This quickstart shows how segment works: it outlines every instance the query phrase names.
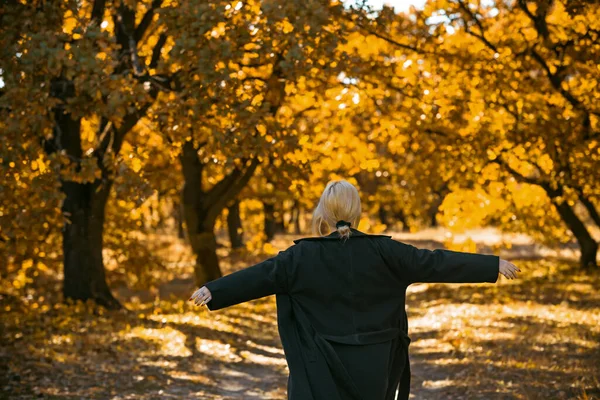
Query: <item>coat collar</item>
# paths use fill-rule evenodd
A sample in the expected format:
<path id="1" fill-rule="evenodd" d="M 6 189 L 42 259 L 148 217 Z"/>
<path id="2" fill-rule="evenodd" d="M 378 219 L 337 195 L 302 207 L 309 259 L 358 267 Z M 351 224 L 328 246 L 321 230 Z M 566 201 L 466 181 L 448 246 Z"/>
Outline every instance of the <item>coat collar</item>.
<path id="1" fill-rule="evenodd" d="M 340 235 L 336 230 L 325 236 L 315 237 L 309 237 L 297 239 L 293 241 L 296 245 L 301 241 L 312 241 L 327 240 L 340 239 Z M 364 233 L 353 228 L 351 228 L 351 234 L 350 238 L 367 237 L 384 237 L 391 238 L 391 236 L 385 235 L 372 235 Z"/>

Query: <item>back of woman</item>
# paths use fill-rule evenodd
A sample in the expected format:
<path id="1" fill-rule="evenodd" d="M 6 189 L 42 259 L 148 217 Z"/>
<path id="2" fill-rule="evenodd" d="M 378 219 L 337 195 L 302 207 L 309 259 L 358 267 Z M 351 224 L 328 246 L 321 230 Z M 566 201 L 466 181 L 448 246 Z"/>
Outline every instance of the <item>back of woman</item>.
<path id="1" fill-rule="evenodd" d="M 289 368 L 288 398 L 300 400 L 374 400 L 407 399 L 409 394 L 410 374 L 408 359 L 408 327 L 405 309 L 405 292 L 408 285 L 417 282 L 496 282 L 499 273 L 515 278 L 517 267 L 495 256 L 448 251 L 419 249 L 382 235 L 369 235 L 353 228 L 358 225 L 362 213 L 357 189 L 345 180 L 328 183 L 313 216 L 313 229 L 319 236 L 295 240 L 292 246 L 274 257 L 253 266 L 208 283 L 193 294 L 191 300 L 215 310 L 276 293 L 279 331 Z"/>
<path id="2" fill-rule="evenodd" d="M 394 269 L 394 265 L 388 265 L 382 253 L 382 240 L 390 240 L 387 236 L 371 236 L 352 229 L 352 236 L 346 240 L 341 241 L 336 233 L 319 240 L 298 240 L 294 250 L 296 263 L 290 270 L 290 293 L 307 311 L 318 331 L 329 334 L 337 334 L 372 331 L 374 329 L 398 327 L 398 318 L 404 310 L 404 297 L 406 286 Z"/>
<path id="3" fill-rule="evenodd" d="M 296 314 L 304 314 L 307 320 L 306 325 L 312 325 L 316 341 L 322 350 L 328 363 L 338 375 L 338 386 L 358 395 L 339 398 L 385 399 L 388 392 L 395 393 L 398 381 L 406 362 L 406 348 L 408 344 L 404 311 L 404 302 L 406 285 L 391 265 L 387 264 L 383 251 L 386 247 L 384 242 L 390 240 L 388 236 L 371 236 L 353 229 L 349 239 L 340 240 L 338 232 L 319 240 L 309 239 L 297 241 L 296 250 L 298 264 L 290 269 L 292 283 L 289 293 L 296 305 Z"/>

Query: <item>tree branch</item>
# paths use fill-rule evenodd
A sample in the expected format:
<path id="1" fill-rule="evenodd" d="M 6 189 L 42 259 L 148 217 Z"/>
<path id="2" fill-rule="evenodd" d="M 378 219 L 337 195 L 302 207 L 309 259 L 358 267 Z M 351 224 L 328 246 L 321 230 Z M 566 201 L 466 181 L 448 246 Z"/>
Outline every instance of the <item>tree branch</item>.
<path id="1" fill-rule="evenodd" d="M 218 183 L 219 187 L 218 196 L 216 196 L 217 192 L 213 193 L 212 189 L 206 197 L 206 204 L 208 205 L 207 216 L 207 220 L 216 219 L 219 214 L 226 205 L 237 196 L 246 185 L 254 173 L 259 164 L 258 157 L 253 157 L 249 165 L 243 170 L 236 167 L 232 173 L 224 179 Z M 235 177 L 233 177 L 235 172 Z"/>
<path id="2" fill-rule="evenodd" d="M 214 203 L 218 201 L 218 199 L 222 198 L 227 191 L 229 186 L 233 185 L 234 182 L 243 174 L 243 170 L 239 167 L 235 167 L 232 171 L 221 180 L 213 186 L 210 190 L 206 192 L 206 202 L 209 206 Z"/>
<path id="3" fill-rule="evenodd" d="M 578 100 L 569 92 L 562 87 L 562 78 L 558 73 L 554 74 L 551 72 L 550 68 L 546 62 L 540 54 L 532 47 L 529 52 L 539 65 L 543 68 L 547 75 L 553 87 L 560 92 L 563 96 L 574 108 L 578 109 L 582 109 L 582 103 Z"/>
<path id="4" fill-rule="evenodd" d="M 357 26 L 367 33 L 372 35 L 389 43 L 397 47 L 412 51 L 421 54 L 433 54 L 433 53 L 426 51 L 421 50 L 414 46 L 409 45 L 401 43 L 395 40 L 372 29 L 370 29 L 361 24 L 357 24 Z"/>
<path id="5" fill-rule="evenodd" d="M 160 8 L 164 0 L 154 0 L 151 5 L 151 7 L 147 10 L 142 19 L 135 30 L 135 41 L 138 42 L 141 40 L 152 22 L 156 9 Z"/>
<path id="6" fill-rule="evenodd" d="M 501 158 L 503 157 L 499 157 L 492 161 L 503 167 L 516 178 L 520 181 L 526 183 L 543 187 L 550 186 L 545 182 L 541 181 L 531 177 L 527 177 L 523 175 L 511 167 L 506 161 Z"/>
<path id="7" fill-rule="evenodd" d="M 104 13 L 105 7 L 105 0 L 95 0 L 93 5 L 91 17 L 91 20 L 98 25 L 100 25 L 101 24 Z"/>
<path id="8" fill-rule="evenodd" d="M 153 69 L 157 67 L 159 61 L 162 54 L 162 50 L 167 40 L 167 35 L 164 33 L 162 33 L 153 49 L 152 54 L 151 60 L 149 66 L 149 68 Z"/>
<path id="9" fill-rule="evenodd" d="M 121 54 L 129 56 L 134 75 L 138 76 L 143 75 L 144 69 L 139 62 L 139 57 L 137 51 L 137 43 L 134 36 L 135 24 L 135 11 L 125 5 L 121 5 L 114 16 L 115 30 L 117 41 L 121 46 Z M 127 67 L 125 63 L 121 62 L 121 66 L 116 70 L 123 70 Z"/>
<path id="10" fill-rule="evenodd" d="M 306 112 L 317 109 L 316 105 L 313 104 L 313 105 L 307 107 L 301 110 L 294 114 L 294 119 L 296 119 L 302 117 Z"/>
<path id="11" fill-rule="evenodd" d="M 518 0 L 519 6 L 531 20 L 534 24 L 534 26 L 539 36 L 540 36 L 545 40 L 549 40 L 549 32 L 546 17 L 548 11 L 552 6 L 553 0 L 547 1 L 542 1 L 536 2 L 537 6 L 536 15 L 533 14 L 528 8 L 526 0 Z"/>
<path id="12" fill-rule="evenodd" d="M 483 26 L 481 22 L 477 17 L 464 3 L 464 2 L 459 0 L 458 4 L 459 4 L 460 8 L 464 10 L 472 21 L 478 26 L 480 33 L 476 33 L 470 30 L 467 21 L 465 21 L 465 31 L 469 34 L 477 38 L 495 53 L 499 53 L 497 47 L 490 42 L 485 36 L 485 31 Z"/>
<path id="13" fill-rule="evenodd" d="M 265 83 L 267 83 L 267 81 L 265 78 L 257 77 L 248 76 L 244 78 L 240 81 L 243 83 L 253 80 L 256 80 Z"/>

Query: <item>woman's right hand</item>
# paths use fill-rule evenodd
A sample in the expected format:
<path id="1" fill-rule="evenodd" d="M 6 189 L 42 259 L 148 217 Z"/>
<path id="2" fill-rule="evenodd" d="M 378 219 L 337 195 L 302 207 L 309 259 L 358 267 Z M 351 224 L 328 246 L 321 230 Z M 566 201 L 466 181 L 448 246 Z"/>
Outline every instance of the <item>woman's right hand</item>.
<path id="1" fill-rule="evenodd" d="M 499 273 L 503 275 L 507 278 L 509 279 L 513 279 L 517 278 L 517 272 L 521 272 L 520 269 L 510 262 L 503 259 L 500 259 L 499 266 Z"/>
<path id="2" fill-rule="evenodd" d="M 202 287 L 194 292 L 188 301 L 192 301 L 193 300 L 195 305 L 197 306 L 201 306 L 205 305 L 212 300 L 212 295 L 209 289 L 205 286 Z"/>

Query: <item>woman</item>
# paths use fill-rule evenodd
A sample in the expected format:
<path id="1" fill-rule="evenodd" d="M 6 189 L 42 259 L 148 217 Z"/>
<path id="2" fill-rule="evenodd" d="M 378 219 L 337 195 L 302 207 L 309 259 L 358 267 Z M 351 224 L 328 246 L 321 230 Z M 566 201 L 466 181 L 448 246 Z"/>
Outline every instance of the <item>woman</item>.
<path id="1" fill-rule="evenodd" d="M 405 311 L 405 292 L 408 285 L 418 282 L 440 282 L 453 283 L 496 282 L 499 272 L 510 279 L 516 278 L 517 267 L 493 255 L 482 255 L 442 250 L 430 251 L 392 240 L 390 236 L 366 234 L 355 229 L 361 216 L 361 206 L 358 192 L 352 184 L 342 180 L 328 183 L 313 214 L 313 228 L 319 236 L 295 240 L 294 245 L 270 259 L 208 283 L 189 298 L 197 305 L 207 305 L 211 311 L 276 293 L 279 332 L 290 371 L 288 382 L 288 398 L 295 400 L 340 400 L 344 399 L 369 400 L 408 399 L 410 375 L 408 355 L 409 343 L 407 317 Z M 334 227 L 334 231 L 327 235 L 322 233 Z"/>

